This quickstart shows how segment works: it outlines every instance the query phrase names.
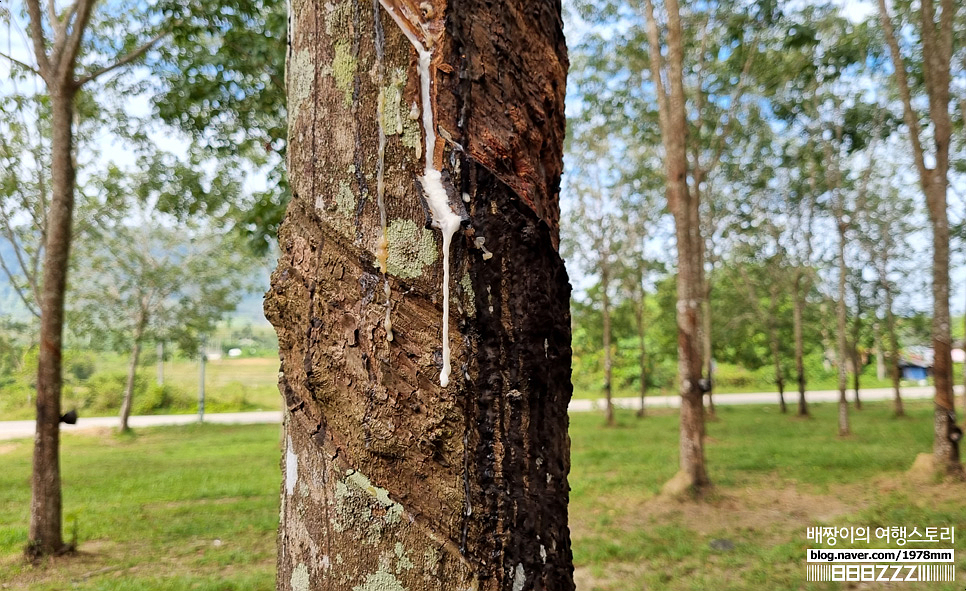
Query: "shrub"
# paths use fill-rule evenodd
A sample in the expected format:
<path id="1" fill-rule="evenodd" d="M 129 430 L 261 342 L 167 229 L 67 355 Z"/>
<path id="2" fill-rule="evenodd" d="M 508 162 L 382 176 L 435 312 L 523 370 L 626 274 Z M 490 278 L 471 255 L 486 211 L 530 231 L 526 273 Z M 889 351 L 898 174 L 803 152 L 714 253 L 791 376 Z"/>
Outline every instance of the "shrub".
<path id="1" fill-rule="evenodd" d="M 96 364 L 94 355 L 89 352 L 84 352 L 68 351 L 65 356 L 64 367 L 68 375 L 79 381 L 84 381 L 90 378 L 96 372 Z"/>

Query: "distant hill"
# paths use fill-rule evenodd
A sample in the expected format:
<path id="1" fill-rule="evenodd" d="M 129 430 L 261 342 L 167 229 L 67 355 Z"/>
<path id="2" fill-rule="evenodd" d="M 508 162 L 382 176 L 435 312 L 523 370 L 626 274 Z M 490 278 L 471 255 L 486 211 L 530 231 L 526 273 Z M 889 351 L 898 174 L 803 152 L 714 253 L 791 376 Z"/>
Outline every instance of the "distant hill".
<path id="1" fill-rule="evenodd" d="M 260 265 L 254 269 L 256 276 L 255 280 L 256 284 L 252 292 L 245 294 L 241 300 L 235 312 L 231 314 L 231 318 L 256 325 L 268 325 L 262 310 L 262 302 L 264 294 L 268 288 L 271 271 L 274 267 L 274 257 L 271 262 L 267 261 L 265 265 Z M 5 273 L 0 270 L 0 316 L 20 320 L 30 319 L 31 315 L 10 283 Z M 6 261 L 15 260 L 15 253 L 9 241 L 0 238 L 0 256 Z"/>

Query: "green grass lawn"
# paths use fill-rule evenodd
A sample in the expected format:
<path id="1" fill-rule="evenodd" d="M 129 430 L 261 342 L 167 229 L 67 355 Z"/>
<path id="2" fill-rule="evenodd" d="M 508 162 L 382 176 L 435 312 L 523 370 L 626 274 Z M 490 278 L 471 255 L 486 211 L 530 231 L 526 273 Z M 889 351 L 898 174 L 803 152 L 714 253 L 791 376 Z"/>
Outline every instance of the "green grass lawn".
<path id="1" fill-rule="evenodd" d="M 718 407 L 720 420 L 708 424 L 707 463 L 717 490 L 704 501 L 679 501 L 658 496 L 661 485 L 677 471 L 677 414 L 662 409 L 639 421 L 629 412 L 618 414 L 619 427 L 605 428 L 600 414 L 572 415 L 571 525 L 578 590 L 841 589 L 840 583 L 806 583 L 804 550 L 815 545 L 804 537 L 807 526 L 957 526 L 957 539 L 966 535 L 966 485 L 911 480 L 905 473 L 919 453 L 931 450 L 932 410 L 929 402 L 908 402 L 909 418 L 892 419 L 887 403 L 868 403 L 863 411 L 852 413 L 854 436 L 842 440 L 835 435 L 835 405 L 812 404 L 814 418 L 804 420 L 781 415 L 771 406 Z M 0 588 L 31 590 L 269 590 L 274 588 L 275 529 L 278 521 L 279 427 L 274 425 L 244 426 L 192 425 L 139 431 L 135 437 L 119 438 L 108 432 L 65 436 L 62 456 L 68 537 L 76 532 L 81 554 L 36 567 L 23 564 L 19 552 L 26 538 L 30 446 L 27 440 L 0 445 Z M 863 583 L 860 589 L 959 590 L 966 579 L 966 560 L 957 559 L 960 582 L 879 586 Z M 881 541 L 863 547 L 888 547 Z"/>

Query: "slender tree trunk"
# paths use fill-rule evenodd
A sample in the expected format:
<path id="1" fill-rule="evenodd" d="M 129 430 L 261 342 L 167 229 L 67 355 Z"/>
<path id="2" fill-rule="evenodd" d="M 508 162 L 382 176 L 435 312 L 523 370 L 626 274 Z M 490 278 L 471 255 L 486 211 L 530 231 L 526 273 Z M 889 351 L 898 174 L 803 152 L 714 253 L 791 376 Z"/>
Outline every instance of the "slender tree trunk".
<path id="1" fill-rule="evenodd" d="M 639 292 L 639 298 L 636 308 L 636 318 L 639 346 L 640 393 L 640 406 L 636 416 L 643 418 L 646 414 L 645 400 L 648 387 L 647 362 L 646 353 L 646 343 L 645 339 L 646 333 L 644 318 L 646 306 L 645 295 L 642 287 Z M 640 286 L 644 280 L 640 280 L 638 285 Z"/>
<path id="2" fill-rule="evenodd" d="M 859 347 L 863 309 L 861 297 L 861 287 L 857 285 L 854 291 L 856 302 L 855 320 L 852 324 L 852 337 L 851 342 L 850 355 L 853 372 L 853 384 L 855 404 L 856 410 L 861 410 L 862 406 L 860 395 L 860 383 L 863 366 Z"/>
<path id="3" fill-rule="evenodd" d="M 795 288 L 793 314 L 793 327 L 795 346 L 795 359 L 798 389 L 799 393 L 797 416 L 808 416 L 809 413 L 805 394 L 806 388 L 806 380 L 804 368 L 804 348 L 803 327 L 804 297 L 802 290 L 802 272 L 799 267 L 796 271 L 794 284 Z"/>
<path id="4" fill-rule="evenodd" d="M 50 93 L 52 115 L 51 162 L 52 190 L 47 225 L 43 278 L 36 406 L 37 414 L 32 481 L 29 538 L 27 554 L 33 556 L 56 554 L 70 549 L 62 540 L 62 503 L 59 458 L 59 431 L 62 378 L 62 346 L 64 303 L 72 228 L 75 170 L 72 157 L 73 89 L 66 89 Z"/>
<path id="5" fill-rule="evenodd" d="M 678 260 L 676 317 L 678 329 L 678 374 L 681 399 L 680 420 L 680 477 L 691 491 L 699 493 L 712 486 L 706 470 L 703 444 L 705 429 L 701 377 L 702 369 L 700 331 L 700 314 L 703 304 L 700 218 L 698 200 L 690 195 L 687 183 L 687 123 L 683 76 L 683 36 L 678 0 L 667 0 L 666 5 L 668 17 L 667 50 L 667 76 L 669 89 L 665 93 L 661 60 L 651 59 L 652 81 L 657 89 L 662 140 L 665 150 L 666 196 L 674 218 Z M 661 56 L 660 37 L 652 1 L 645 0 L 649 44 L 652 56 Z"/>
<path id="6" fill-rule="evenodd" d="M 952 476 L 963 476 L 963 467 L 960 462 L 959 445 L 949 438 L 956 425 L 952 373 L 949 303 L 949 229 L 948 224 L 945 173 L 941 179 L 936 179 L 925 187 L 933 230 L 933 298 L 934 302 L 933 323 L 933 340 L 934 360 L 933 373 L 935 388 L 934 452 L 936 465 Z"/>
<path id="7" fill-rule="evenodd" d="M 120 414 L 120 423 L 119 430 L 126 433 L 130 428 L 128 423 L 131 411 L 136 374 L 137 364 L 140 356 L 142 343 L 138 336 L 132 349 L 129 365 L 129 369 L 126 382 Z"/>
<path id="8" fill-rule="evenodd" d="M 848 403 L 846 394 L 847 386 L 846 357 L 847 338 L 845 294 L 846 290 L 846 274 L 847 270 L 845 256 L 846 229 L 843 223 L 839 222 L 838 266 L 839 274 L 838 281 L 837 316 L 837 348 L 836 356 L 837 362 L 839 398 L 838 409 L 838 436 L 846 436 L 850 434 L 849 415 Z"/>
<path id="9" fill-rule="evenodd" d="M 388 0 L 345 4 L 345 11 L 297 0 L 291 6 L 287 80 L 290 119 L 288 167 L 293 196 L 280 232 L 281 255 L 264 307 L 278 334 L 282 362 L 279 387 L 286 403 L 277 584 L 279 591 L 362 590 L 574 590 L 567 518 L 569 457 L 567 406 L 571 396 L 570 287 L 557 246 L 567 61 L 559 3 L 549 0 L 514 0 L 498 6 L 473 0 L 425 4 L 422 24 L 408 6 Z M 465 203 L 464 229 L 441 241 L 437 227 L 427 231 L 420 201 L 424 192 L 439 214 Z M 471 236 L 486 238 L 487 258 Z M 453 375 L 443 380 L 448 352 Z M 412 104 L 422 116 L 415 120 L 408 117 Z M 448 205 L 438 183 L 452 192 Z M 387 302 L 393 338 L 388 341 Z"/>
<path id="10" fill-rule="evenodd" d="M 894 416 L 904 416 L 904 408 L 900 388 L 899 347 L 893 305 L 892 291 L 887 281 L 884 266 L 880 270 L 879 275 L 882 282 L 885 302 L 887 330 L 889 345 L 889 366 L 894 392 Z"/>
<path id="11" fill-rule="evenodd" d="M 949 111 L 952 55 L 956 3 L 952 0 L 940 0 L 941 15 L 937 24 L 934 0 L 921 0 L 919 32 L 922 43 L 922 72 L 928 98 L 929 119 L 932 124 L 933 168 L 927 165 L 920 129 L 919 115 L 913 107 L 909 80 L 898 39 L 885 0 L 878 0 L 880 19 L 894 67 L 893 74 L 903 106 L 904 121 L 908 128 L 913 155 L 926 201 L 933 233 L 933 332 L 935 403 L 934 428 L 934 462 L 938 471 L 958 477 L 965 476 L 960 459 L 958 443 L 950 440 L 956 422 L 952 382 L 951 344 L 949 306 L 949 233 L 947 199 L 949 156 L 952 128 Z"/>
<path id="12" fill-rule="evenodd" d="M 885 380 L 887 372 L 884 350 L 882 330 L 880 322 L 876 320 L 873 325 L 874 335 L 874 351 L 876 358 L 876 376 L 878 380 Z"/>
<path id="13" fill-rule="evenodd" d="M 778 336 L 775 330 L 770 330 L 770 347 L 772 355 L 775 379 L 779 397 L 780 411 L 783 415 L 787 413 L 787 406 L 784 397 L 784 377 L 781 365 L 780 348 L 780 344 L 778 340 Z"/>
<path id="14" fill-rule="evenodd" d="M 703 328 L 702 332 L 704 361 L 705 365 L 708 407 L 708 415 L 713 418 L 716 416 L 713 397 L 714 381 L 713 370 L 714 372 L 714 363 L 712 351 L 712 336 L 711 299 L 712 285 L 709 274 L 704 280 L 705 285 L 704 294 L 704 300 L 702 314 L 702 322 Z"/>
<path id="15" fill-rule="evenodd" d="M 603 342 L 605 382 L 604 386 L 606 403 L 606 424 L 613 427 L 615 423 L 612 395 L 612 362 L 611 339 L 611 321 L 609 291 L 610 275 L 609 263 L 605 260 L 609 256 L 607 252 L 601 265 L 602 314 L 603 320 Z"/>
<path id="16" fill-rule="evenodd" d="M 123 433 L 129 431 L 129 419 L 132 406 L 133 394 L 135 383 L 137 366 L 141 352 L 143 335 L 147 322 L 147 313 L 146 309 L 142 307 L 134 335 L 134 344 L 132 348 L 129 366 L 129 368 L 120 413 L 120 421 L 119 430 Z"/>
<path id="17" fill-rule="evenodd" d="M 164 385 L 164 341 L 158 341 L 156 346 L 157 356 L 157 385 Z"/>

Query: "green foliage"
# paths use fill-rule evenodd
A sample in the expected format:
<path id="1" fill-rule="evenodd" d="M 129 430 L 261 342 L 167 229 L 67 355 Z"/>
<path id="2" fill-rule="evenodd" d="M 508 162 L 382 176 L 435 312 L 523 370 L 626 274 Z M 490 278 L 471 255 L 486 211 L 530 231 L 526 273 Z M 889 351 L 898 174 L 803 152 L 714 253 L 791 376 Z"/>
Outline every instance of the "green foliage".
<path id="1" fill-rule="evenodd" d="M 168 42 L 163 45 L 149 65 L 157 77 L 152 82 L 152 102 L 161 119 L 189 134 L 206 155 L 216 157 L 223 166 L 229 164 L 243 175 L 246 168 L 255 167 L 265 173 L 267 187 L 242 199 L 229 202 L 227 216 L 257 252 L 264 254 L 275 243 L 278 227 L 289 197 L 284 165 L 287 134 L 287 120 L 284 76 L 287 27 L 287 11 L 284 3 L 259 0 L 218 0 L 205 3 L 169 2 L 170 17 L 175 24 Z"/>
<path id="2" fill-rule="evenodd" d="M 247 276 L 254 262 L 232 240 L 207 230 L 187 227 L 170 227 L 146 220 L 135 227 L 120 222 L 90 234 L 87 248 L 79 251 L 75 263 L 74 283 L 70 301 L 71 325 L 75 332 L 89 336 L 101 346 L 127 352 L 136 344 L 153 338 L 177 342 L 184 351 L 197 350 L 200 337 L 213 331 L 218 321 L 235 307 L 247 285 Z"/>
<path id="3" fill-rule="evenodd" d="M 77 351 L 69 350 L 64 354 L 63 366 L 67 375 L 64 377 L 77 381 L 84 381 L 90 378 L 95 371 L 96 367 L 96 360 L 93 353 L 85 351 Z"/>

